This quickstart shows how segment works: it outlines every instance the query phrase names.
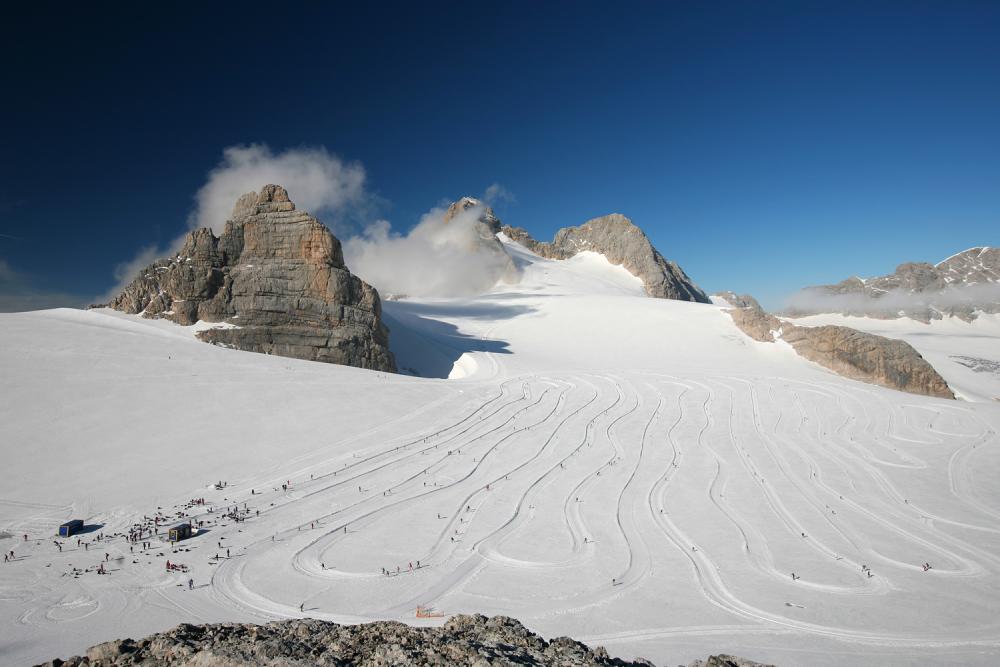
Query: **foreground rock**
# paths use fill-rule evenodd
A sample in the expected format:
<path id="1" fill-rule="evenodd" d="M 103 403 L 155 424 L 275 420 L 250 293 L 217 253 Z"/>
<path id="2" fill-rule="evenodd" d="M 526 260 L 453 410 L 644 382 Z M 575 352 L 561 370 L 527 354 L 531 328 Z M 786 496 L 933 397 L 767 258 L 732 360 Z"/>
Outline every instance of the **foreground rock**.
<path id="1" fill-rule="evenodd" d="M 86 655 L 51 661 L 47 665 L 110 667 L 138 665 L 150 666 L 165 665 L 196 667 L 237 667 L 255 665 L 269 665 L 285 667 L 311 666 L 468 665 L 551 665 L 555 666 L 652 665 L 646 660 L 626 661 L 610 657 L 602 647 L 592 649 L 581 643 L 565 637 L 547 641 L 528 630 L 514 618 L 475 616 L 454 616 L 441 628 L 415 628 L 396 622 L 379 622 L 350 626 L 309 619 L 275 622 L 264 625 L 224 624 L 198 626 L 183 624 L 172 630 L 136 641 L 129 639 L 113 641 L 92 647 Z M 759 664 L 728 656 L 712 656 L 706 662 L 698 661 L 695 665 L 755 667 Z"/>
<path id="2" fill-rule="evenodd" d="M 283 187 L 269 184 L 258 193 L 243 194 L 219 238 L 208 228 L 191 231 L 178 255 L 152 263 L 108 305 L 117 310 L 189 325 L 202 321 L 226 325 L 198 332 L 201 340 L 237 349 L 393 372 L 396 366 L 388 345 L 388 331 L 381 321 L 381 304 L 377 290 L 350 273 L 344 263 L 340 242 L 323 224 L 305 212 L 297 211 Z"/>
<path id="3" fill-rule="evenodd" d="M 621 265 L 628 271 L 642 280 L 647 293 L 650 297 L 709 303 L 708 297 L 686 274 L 677 263 L 665 259 L 652 245 L 644 233 L 626 217 L 620 214 L 612 214 L 590 220 L 581 226 L 559 229 L 552 242 L 538 242 L 523 229 L 505 225 L 501 229 L 509 238 L 541 256 L 551 259 L 567 259 L 582 251 L 592 251 L 602 254 L 613 264 Z"/>
<path id="4" fill-rule="evenodd" d="M 870 279 L 852 277 L 836 284 L 805 288 L 791 298 L 784 313 L 794 316 L 834 312 L 850 315 L 889 319 L 905 316 L 925 323 L 946 316 L 955 316 L 967 321 L 974 320 L 978 312 L 1000 313 L 1000 248 L 975 247 L 954 255 L 935 265 L 927 263 L 906 263 L 899 265 L 894 273 Z"/>
<path id="5" fill-rule="evenodd" d="M 750 337 L 758 341 L 770 343 L 780 339 L 790 344 L 800 356 L 819 364 L 845 377 L 911 393 L 953 399 L 954 395 L 945 381 L 929 363 L 908 343 L 840 326 L 803 327 L 781 320 L 767 312 L 749 295 L 736 296 L 731 293 L 720 294 L 735 307 L 728 311 L 739 328 Z"/>

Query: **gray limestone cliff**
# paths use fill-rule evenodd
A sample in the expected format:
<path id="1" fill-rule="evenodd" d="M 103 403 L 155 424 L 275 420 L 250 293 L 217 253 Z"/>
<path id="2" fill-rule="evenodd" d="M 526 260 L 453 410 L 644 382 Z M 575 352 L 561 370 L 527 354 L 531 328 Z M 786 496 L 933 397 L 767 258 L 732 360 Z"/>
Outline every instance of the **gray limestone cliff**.
<path id="1" fill-rule="evenodd" d="M 675 262 L 665 259 L 651 243 L 645 233 L 625 216 L 616 213 L 593 219 L 577 227 L 566 227 L 557 232 L 552 242 L 540 242 L 534 239 L 523 229 L 504 225 L 502 229 L 506 236 L 540 256 L 552 259 L 567 259 L 582 251 L 592 251 L 602 254 L 613 264 L 621 265 L 632 274 L 641 279 L 649 297 L 709 303 L 709 298 L 686 274 Z"/>
<path id="2" fill-rule="evenodd" d="M 151 318 L 165 318 L 185 326 L 200 321 L 221 324 L 196 334 L 204 341 L 237 349 L 393 372 L 396 366 L 388 345 L 388 330 L 381 320 L 381 304 L 377 290 L 355 276 L 345 267 L 340 241 L 317 219 L 295 208 L 283 187 L 269 184 L 259 192 L 240 196 L 219 238 L 206 228 L 190 231 L 179 254 L 153 263 L 107 305 L 114 309 Z"/>
<path id="3" fill-rule="evenodd" d="M 867 279 L 852 277 L 836 284 L 808 287 L 792 296 L 784 312 L 792 317 L 812 314 L 833 312 L 884 319 L 907 317 L 924 322 L 949 316 L 955 316 L 967 321 L 974 320 L 978 312 L 1000 313 L 1000 248 L 975 247 L 954 255 L 937 264 L 909 262 L 899 265 L 893 274 Z"/>
<path id="4" fill-rule="evenodd" d="M 127 639 L 108 642 L 93 647 L 84 655 L 45 663 L 46 667 L 160 667 L 237 667 L 265 665 L 276 667 L 422 666 L 447 667 L 455 665 L 521 667 L 525 666 L 580 667 L 647 667 L 653 664 L 641 658 L 631 661 L 610 657 L 604 647 L 593 648 L 565 636 L 546 641 L 513 618 L 458 615 L 451 618 L 441 627 L 412 627 L 392 620 L 350 626 L 311 619 L 278 621 L 260 625 L 245 624 L 181 625 L 169 631 L 138 640 Z M 692 663 L 692 667 L 769 667 L 758 663 L 728 655 L 719 655 Z"/>
<path id="5" fill-rule="evenodd" d="M 823 366 L 842 376 L 910 393 L 953 399 L 954 395 L 945 381 L 929 363 L 908 343 L 840 326 L 800 326 L 781 320 L 767 312 L 749 295 L 736 296 L 729 293 L 734 299 L 726 298 L 735 307 L 727 311 L 740 329 L 754 340 L 771 343 L 780 338 L 791 345 L 800 356 Z"/>

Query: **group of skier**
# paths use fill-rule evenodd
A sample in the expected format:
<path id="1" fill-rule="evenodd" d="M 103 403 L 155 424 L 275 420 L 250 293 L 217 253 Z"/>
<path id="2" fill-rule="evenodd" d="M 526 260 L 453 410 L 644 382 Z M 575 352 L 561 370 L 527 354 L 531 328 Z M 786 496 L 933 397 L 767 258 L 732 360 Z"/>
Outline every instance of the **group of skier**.
<path id="1" fill-rule="evenodd" d="M 395 571 L 390 570 L 392 569 L 381 568 L 382 575 L 387 576 L 394 576 L 398 575 L 402 573 L 401 567 L 397 565 Z M 408 563 L 408 571 L 412 573 L 415 569 L 419 569 L 421 567 L 421 563 L 418 559 L 415 566 L 412 561 Z"/>

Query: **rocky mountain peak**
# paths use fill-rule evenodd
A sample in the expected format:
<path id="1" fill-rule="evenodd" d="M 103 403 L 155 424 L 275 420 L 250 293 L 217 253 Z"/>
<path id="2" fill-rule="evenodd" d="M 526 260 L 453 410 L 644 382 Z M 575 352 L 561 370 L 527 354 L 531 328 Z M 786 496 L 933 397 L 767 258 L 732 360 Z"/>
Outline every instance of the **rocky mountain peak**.
<path id="1" fill-rule="evenodd" d="M 947 316 L 954 316 L 966 320 L 974 320 L 978 312 L 1000 312 L 1000 248 L 976 247 L 958 253 L 937 264 L 922 262 L 908 262 L 898 265 L 894 273 L 869 279 L 849 278 L 839 283 L 805 288 L 791 298 L 786 312 L 793 316 L 830 312 L 887 319 L 906 317 L 925 322 Z"/>
<path id="2" fill-rule="evenodd" d="M 972 248 L 956 254 L 938 263 L 934 266 L 941 274 L 945 282 L 949 284 L 956 283 L 973 284 L 996 283 L 1000 282 L 1000 248 L 983 246 Z"/>
<path id="3" fill-rule="evenodd" d="M 643 231 L 624 215 L 615 213 L 592 219 L 577 227 L 568 227 L 558 230 L 552 242 L 538 242 L 524 229 L 507 226 L 501 227 L 506 236 L 537 254 L 550 259 L 567 259 L 583 251 L 592 251 L 604 255 L 611 263 L 621 265 L 631 273 L 642 280 L 647 294 L 652 297 L 709 303 L 709 298 L 687 275 L 675 262 L 665 259 L 653 245 Z"/>
<path id="4" fill-rule="evenodd" d="M 472 208 L 481 208 L 481 213 L 478 218 L 478 221 L 486 226 L 490 234 L 495 234 L 501 231 L 501 222 L 496 216 L 491 208 L 481 201 L 472 197 L 464 196 L 449 206 L 444 216 L 444 221 L 448 223 L 461 213 Z"/>
<path id="5" fill-rule="evenodd" d="M 222 234 L 217 238 L 209 228 L 190 231 L 178 255 L 158 261 L 145 269 L 108 306 L 112 308 L 146 317 L 168 319 L 185 326 L 201 321 L 224 325 L 198 332 L 199 339 L 238 349 L 381 370 L 395 371 L 394 359 L 388 348 L 388 331 L 381 321 L 381 304 L 377 290 L 350 273 L 344 263 L 340 241 L 317 219 L 295 208 L 283 186 L 266 185 L 257 193 L 241 195 Z"/>
<path id="6" fill-rule="evenodd" d="M 295 206 L 290 199 L 286 189 L 280 185 L 268 184 L 263 187 L 260 192 L 251 192 L 243 195 L 237 200 L 230 219 L 239 219 L 249 215 L 271 212 L 295 211 Z"/>

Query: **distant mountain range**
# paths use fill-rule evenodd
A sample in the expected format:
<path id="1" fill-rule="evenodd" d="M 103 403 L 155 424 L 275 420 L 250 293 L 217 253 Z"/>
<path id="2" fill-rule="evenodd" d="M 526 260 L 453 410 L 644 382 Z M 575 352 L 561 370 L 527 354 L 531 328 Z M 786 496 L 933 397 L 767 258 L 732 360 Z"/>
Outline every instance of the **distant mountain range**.
<path id="1" fill-rule="evenodd" d="M 949 316 L 955 316 L 967 321 L 975 319 L 979 312 L 1000 313 L 1000 248 L 975 247 L 956 254 L 936 264 L 910 262 L 899 265 L 894 273 L 874 278 L 851 277 L 837 284 L 808 287 L 790 297 L 783 314 L 793 317 L 821 313 L 838 313 L 887 319 L 906 317 L 925 322 Z"/>

